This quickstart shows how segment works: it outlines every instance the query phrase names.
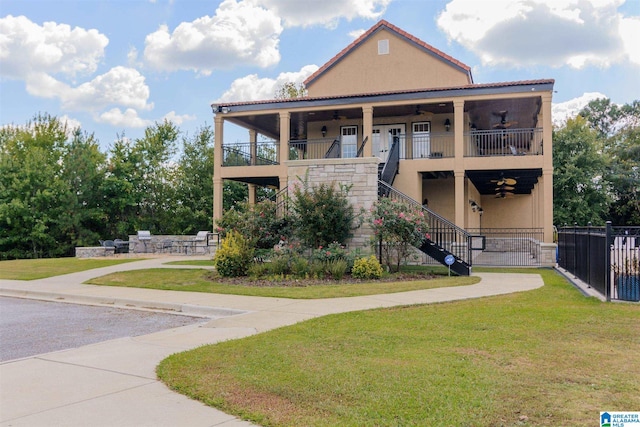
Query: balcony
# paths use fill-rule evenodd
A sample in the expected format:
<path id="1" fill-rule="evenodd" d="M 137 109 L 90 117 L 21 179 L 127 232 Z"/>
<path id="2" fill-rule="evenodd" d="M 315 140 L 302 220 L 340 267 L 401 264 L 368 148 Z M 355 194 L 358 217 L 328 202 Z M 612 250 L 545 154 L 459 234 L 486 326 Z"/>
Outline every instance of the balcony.
<path id="1" fill-rule="evenodd" d="M 274 165 L 279 164 L 278 157 L 278 151 L 279 143 L 275 141 L 264 141 L 254 143 L 246 142 L 223 144 L 223 159 L 222 166 L 251 166 Z"/>
<path id="2" fill-rule="evenodd" d="M 528 128 L 524 129 L 506 129 L 484 130 L 473 130 L 469 133 L 465 133 L 465 157 L 490 157 L 497 156 L 542 155 L 543 151 L 542 137 L 543 133 L 542 128 Z"/>

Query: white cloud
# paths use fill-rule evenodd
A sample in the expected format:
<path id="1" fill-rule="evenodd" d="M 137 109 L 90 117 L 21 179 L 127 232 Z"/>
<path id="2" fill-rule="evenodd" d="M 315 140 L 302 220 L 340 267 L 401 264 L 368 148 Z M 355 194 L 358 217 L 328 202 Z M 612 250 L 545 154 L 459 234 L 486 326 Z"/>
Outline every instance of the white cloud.
<path id="1" fill-rule="evenodd" d="M 493 0 L 489 2 L 480 2 L 473 0 L 451 0 L 437 19 L 438 26 L 452 39 L 478 54 L 484 64 L 518 67 L 541 65 L 556 67 L 567 65 L 578 69 L 590 65 L 608 67 L 614 63 L 630 60 L 640 64 L 636 39 L 640 29 L 638 17 L 625 18 L 616 10 L 625 0 L 556 0 L 552 2 L 545 0 Z"/>
<path id="2" fill-rule="evenodd" d="M 603 98 L 607 98 L 607 96 L 598 92 L 591 92 L 589 93 L 585 93 L 579 97 L 570 100 L 565 102 L 552 104 L 552 120 L 554 125 L 561 126 L 565 124 L 568 119 L 575 118 L 580 111 L 590 102 L 596 99 Z"/>
<path id="3" fill-rule="evenodd" d="M 109 42 L 107 37 L 94 29 L 87 30 L 78 27 L 72 28 L 68 25 L 51 22 L 46 22 L 41 26 L 33 22 L 24 16 L 16 17 L 9 15 L 0 19 L 0 59 L 2 63 L 0 70 L 0 75 L 14 79 L 21 79 L 25 76 L 33 73 L 62 74 L 73 77 L 79 74 L 90 74 L 95 72 L 100 61 L 104 55 L 104 49 Z"/>
<path id="4" fill-rule="evenodd" d="M 183 122 L 188 121 L 196 120 L 196 116 L 187 114 L 181 115 L 176 114 L 175 111 L 171 111 L 163 116 L 163 120 L 165 119 L 169 121 L 178 126 L 182 124 Z"/>
<path id="5" fill-rule="evenodd" d="M 319 25 L 335 28 L 340 18 L 350 20 L 357 18 L 372 19 L 377 19 L 382 16 L 391 0 L 328 0 L 318 1 L 284 0 L 247 0 L 247 1 L 274 11 L 281 17 L 286 27 L 305 27 Z"/>
<path id="6" fill-rule="evenodd" d="M 235 80 L 227 91 L 218 99 L 213 102 L 241 102 L 258 100 L 273 99 L 277 89 L 285 83 L 290 82 L 298 84 L 301 83 L 318 69 L 318 65 L 307 65 L 297 72 L 284 72 L 278 75 L 277 79 L 265 78 L 260 78 L 255 74 L 248 75 Z"/>
<path id="7" fill-rule="evenodd" d="M 155 32 L 148 35 L 145 40 L 144 57 L 147 63 L 155 68 L 167 71 L 192 70 L 204 75 L 209 75 L 215 69 L 227 69 L 241 65 L 266 67 L 279 63 L 280 55 L 278 48 L 279 38 L 282 31 L 280 20 L 273 12 L 252 4 L 246 1 L 225 0 L 219 6 L 214 17 L 205 16 L 190 22 L 183 22 L 170 33 L 169 28 L 164 24 Z"/>
<path id="8" fill-rule="evenodd" d="M 81 122 L 78 120 L 70 117 L 66 115 L 61 115 L 59 119 L 61 123 L 66 124 L 67 128 L 67 132 L 68 136 L 71 136 L 75 130 L 81 128 L 82 126 Z"/>
<path id="9" fill-rule="evenodd" d="M 358 29 L 360 30 L 355 30 L 348 33 L 348 35 L 354 39 L 354 40 L 356 39 L 366 32 L 366 30 L 362 29 Z"/>
<path id="10" fill-rule="evenodd" d="M 123 112 L 118 108 L 112 108 L 112 109 L 101 114 L 96 117 L 96 121 L 109 124 L 118 127 L 125 127 L 140 128 L 152 125 L 153 121 L 140 118 L 134 109 L 128 108 Z"/>
<path id="11" fill-rule="evenodd" d="M 137 70 L 123 67 L 114 67 L 106 73 L 98 76 L 92 80 L 75 87 L 71 86 L 43 73 L 37 74 L 31 74 L 27 77 L 26 86 L 28 92 L 32 95 L 47 98 L 58 98 L 61 102 L 64 109 L 70 111 L 97 111 L 110 106 L 122 106 L 148 110 L 153 108 L 153 104 L 147 103 L 150 93 L 144 77 Z"/>

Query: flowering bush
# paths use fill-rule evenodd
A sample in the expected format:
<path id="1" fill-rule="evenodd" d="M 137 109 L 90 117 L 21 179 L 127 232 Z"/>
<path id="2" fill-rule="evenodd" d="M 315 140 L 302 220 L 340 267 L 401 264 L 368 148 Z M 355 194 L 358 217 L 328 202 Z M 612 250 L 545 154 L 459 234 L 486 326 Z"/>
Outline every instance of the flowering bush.
<path id="1" fill-rule="evenodd" d="M 352 235 L 353 230 L 359 226 L 357 215 L 349 201 L 348 194 L 350 186 L 340 184 L 337 189 L 333 184 L 322 183 L 316 186 L 309 185 L 307 176 L 292 186 L 292 197 L 290 205 L 292 212 L 292 221 L 296 236 L 308 247 L 325 246 L 332 242 L 345 243 Z"/>
<path id="2" fill-rule="evenodd" d="M 335 261 L 345 261 L 347 265 L 347 271 L 350 271 L 354 262 L 358 255 L 358 251 L 349 251 L 346 246 L 342 245 L 337 242 L 333 242 L 326 246 L 320 246 L 312 251 L 311 258 L 326 265 Z"/>
<path id="3" fill-rule="evenodd" d="M 246 238 L 250 239 L 253 246 L 258 249 L 272 249 L 279 241 L 288 239 L 290 235 L 290 226 L 288 217 L 278 217 L 276 204 L 272 201 L 266 200 L 252 205 L 245 203 L 238 204 L 238 208 L 233 208 L 225 212 L 222 218 L 217 221 L 217 230 L 223 239 L 230 230 L 235 230 L 243 234 Z"/>
<path id="4" fill-rule="evenodd" d="M 414 207 L 402 202 L 395 201 L 389 198 L 381 198 L 372 206 L 369 221 L 374 233 L 371 244 L 376 245 L 382 242 L 382 257 L 385 264 L 390 268 L 395 262 L 395 268 L 397 272 L 401 263 L 406 263 L 413 250 L 413 246 L 419 247 L 429 236 L 429 229 L 427 221 L 420 207 Z"/>

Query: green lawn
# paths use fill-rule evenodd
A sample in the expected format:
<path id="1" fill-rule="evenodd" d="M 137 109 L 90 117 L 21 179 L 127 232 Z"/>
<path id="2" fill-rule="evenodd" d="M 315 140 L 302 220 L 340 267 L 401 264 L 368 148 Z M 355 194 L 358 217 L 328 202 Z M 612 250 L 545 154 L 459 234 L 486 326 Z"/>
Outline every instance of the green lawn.
<path id="1" fill-rule="evenodd" d="M 583 296 L 552 270 L 528 270 L 524 273 L 540 272 L 546 285 L 538 290 L 508 295 L 440 304 L 382 309 L 326 316 L 244 339 L 203 347 L 167 358 L 157 368 L 158 376 L 173 389 L 229 413 L 262 425 L 277 426 L 398 426 L 402 425 L 491 426 L 576 426 L 597 425 L 600 411 L 627 411 L 640 409 L 640 305 L 605 303 Z"/>
<path id="2" fill-rule="evenodd" d="M 16 260 L 0 261 L 0 279 L 17 280 L 32 280 L 77 272 L 119 264 L 129 262 L 138 261 L 142 258 L 134 259 L 89 259 L 67 258 L 46 258 L 48 259 Z"/>
<path id="3" fill-rule="evenodd" d="M 153 269 L 120 272 L 89 280 L 85 283 L 100 285 L 134 287 L 156 289 L 229 294 L 302 299 L 329 298 L 344 297 L 408 291 L 414 290 L 467 285 L 476 283 L 480 280 L 475 277 L 440 277 L 435 279 L 388 282 L 374 282 L 351 284 L 342 284 L 338 281 L 334 284 L 325 285 L 303 286 L 302 282 L 297 286 L 278 286 L 276 281 L 273 286 L 256 287 L 239 284 L 218 283 L 206 278 L 210 271 L 201 269 L 168 269 L 158 268 Z"/>

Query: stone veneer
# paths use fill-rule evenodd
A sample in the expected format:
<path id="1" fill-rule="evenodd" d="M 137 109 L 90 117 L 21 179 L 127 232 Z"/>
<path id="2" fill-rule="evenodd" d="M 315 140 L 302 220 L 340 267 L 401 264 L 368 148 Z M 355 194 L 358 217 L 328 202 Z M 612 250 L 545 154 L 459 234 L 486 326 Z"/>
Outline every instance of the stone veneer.
<path id="1" fill-rule="evenodd" d="M 75 258 L 91 258 L 100 257 L 113 256 L 115 252 L 115 247 L 107 247 L 98 246 L 94 247 L 75 247 Z"/>
<path id="2" fill-rule="evenodd" d="M 308 182 L 313 185 L 318 185 L 322 183 L 330 183 L 352 185 L 349 194 L 350 201 L 357 214 L 361 208 L 368 214 L 370 209 L 378 198 L 378 158 L 323 159 L 290 161 L 286 163 L 288 167 L 288 184 L 289 192 L 296 185 L 300 185 L 308 171 Z M 349 248 L 361 248 L 366 250 L 370 248 L 370 238 L 372 231 L 370 226 L 365 222 L 355 231 L 353 236 L 348 242 Z"/>

